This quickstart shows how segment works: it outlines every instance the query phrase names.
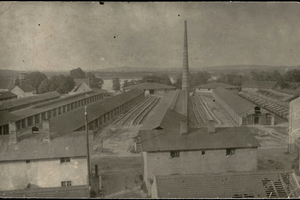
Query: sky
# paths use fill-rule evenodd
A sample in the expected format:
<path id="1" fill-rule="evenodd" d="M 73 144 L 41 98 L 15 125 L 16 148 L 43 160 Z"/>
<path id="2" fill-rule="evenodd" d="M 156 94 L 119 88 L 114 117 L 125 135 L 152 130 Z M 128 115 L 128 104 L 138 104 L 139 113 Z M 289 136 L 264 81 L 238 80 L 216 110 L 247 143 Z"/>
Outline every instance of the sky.
<path id="1" fill-rule="evenodd" d="M 0 2 L 0 69 L 44 71 L 45 70 L 69 70 L 80 67 L 84 70 L 92 70 L 123 67 L 152 68 L 182 68 L 183 56 L 184 20 L 187 20 L 189 55 L 189 64 L 190 68 L 230 65 L 259 65 L 290 66 L 300 65 L 300 3 L 228 3 L 180 2 L 106 2 L 102 5 L 97 2 Z"/>

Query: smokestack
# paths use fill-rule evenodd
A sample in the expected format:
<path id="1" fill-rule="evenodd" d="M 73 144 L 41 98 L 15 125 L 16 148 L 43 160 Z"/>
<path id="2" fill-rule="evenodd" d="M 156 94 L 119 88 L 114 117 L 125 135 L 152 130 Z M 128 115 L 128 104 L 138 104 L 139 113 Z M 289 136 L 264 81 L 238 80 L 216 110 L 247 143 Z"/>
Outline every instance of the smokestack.
<path id="1" fill-rule="evenodd" d="M 182 80 L 182 89 L 184 93 L 185 96 L 183 108 L 184 109 L 183 113 L 186 114 L 187 132 L 188 132 L 189 114 L 189 93 L 188 88 L 189 90 L 188 79 L 189 70 L 188 67 L 188 48 L 187 31 L 187 22 L 185 19 L 184 26 L 184 41 L 183 58 L 183 63 Z"/>
<path id="2" fill-rule="evenodd" d="M 47 120 L 43 120 L 43 129 L 42 134 L 43 132 L 42 141 L 45 142 L 50 142 L 50 120 L 46 119 Z"/>
<path id="3" fill-rule="evenodd" d="M 185 19 L 184 30 L 184 41 L 183 58 L 183 64 L 182 81 L 182 90 L 188 90 L 188 70 L 189 72 L 188 67 L 188 47 L 187 30 L 187 22 Z"/>
<path id="4" fill-rule="evenodd" d="M 12 122 L 9 122 L 9 145 L 16 144 L 17 144 L 18 139 L 17 134 L 16 127 L 16 123 L 14 121 L 10 121 Z"/>

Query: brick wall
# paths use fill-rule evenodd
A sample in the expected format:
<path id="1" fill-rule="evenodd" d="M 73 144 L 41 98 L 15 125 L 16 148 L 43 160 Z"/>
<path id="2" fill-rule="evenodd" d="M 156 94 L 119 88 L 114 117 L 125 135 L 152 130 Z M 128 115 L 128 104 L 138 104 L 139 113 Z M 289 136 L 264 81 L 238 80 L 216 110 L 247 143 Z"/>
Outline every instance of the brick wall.
<path id="1" fill-rule="evenodd" d="M 257 170 L 257 148 L 250 148 L 248 149 L 236 149 L 234 155 L 226 156 L 226 149 L 222 150 L 206 150 L 204 155 L 202 155 L 202 151 L 180 151 L 180 157 L 174 158 L 170 158 L 170 152 L 156 152 L 152 153 L 148 152 L 143 152 L 144 162 L 144 179 L 147 185 L 148 192 L 150 192 L 150 179 L 154 180 L 154 175 L 158 175 L 183 174 L 208 173 L 215 173 L 231 171 L 253 171 Z"/>

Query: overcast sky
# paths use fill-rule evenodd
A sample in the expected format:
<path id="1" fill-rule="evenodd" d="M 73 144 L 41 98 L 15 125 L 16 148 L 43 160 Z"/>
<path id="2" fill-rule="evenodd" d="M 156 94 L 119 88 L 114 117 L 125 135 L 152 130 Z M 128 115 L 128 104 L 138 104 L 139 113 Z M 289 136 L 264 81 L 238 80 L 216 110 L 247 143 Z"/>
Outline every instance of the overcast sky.
<path id="1" fill-rule="evenodd" d="M 185 19 L 188 23 L 189 67 L 201 67 L 225 65 L 300 65 L 300 6 L 296 3 L 211 3 L 195 2 L 191 3 L 169 2 L 162 3 L 156 2 L 133 2 L 129 3 L 121 2 L 106 2 L 101 6 L 98 1 L 94 3 L 56 2 L 0 2 L 0 69 L 30 70 L 68 70 L 79 67 L 85 70 L 93 70 L 125 66 L 142 68 L 143 67 L 178 68 L 182 66 L 182 57 L 184 26 Z"/>

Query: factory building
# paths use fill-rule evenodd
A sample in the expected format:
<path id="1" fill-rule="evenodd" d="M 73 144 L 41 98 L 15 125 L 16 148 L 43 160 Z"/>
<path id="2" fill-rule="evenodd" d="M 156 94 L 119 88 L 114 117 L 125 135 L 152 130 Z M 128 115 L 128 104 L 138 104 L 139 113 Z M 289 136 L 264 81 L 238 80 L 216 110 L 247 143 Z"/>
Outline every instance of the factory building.
<path id="1" fill-rule="evenodd" d="M 239 126 L 244 125 L 252 125 L 256 124 L 265 125 L 274 125 L 274 115 L 268 111 L 253 103 L 226 89 L 219 87 L 214 90 L 212 96 L 227 112 L 232 118 Z"/>
<path id="2" fill-rule="evenodd" d="M 196 87 L 195 93 L 196 92 L 202 93 L 206 93 L 210 94 L 214 91 L 213 90 L 219 87 L 226 88 L 224 89 L 230 90 L 234 92 L 238 92 L 239 88 L 238 86 L 228 85 L 230 84 L 218 83 L 207 83 L 209 84 L 204 84 Z"/>
<path id="3" fill-rule="evenodd" d="M 242 91 L 250 91 L 254 92 L 260 89 L 268 90 L 275 89 L 277 86 L 278 85 L 277 82 L 267 81 L 246 81 L 242 84 L 241 89 L 242 87 Z"/>

